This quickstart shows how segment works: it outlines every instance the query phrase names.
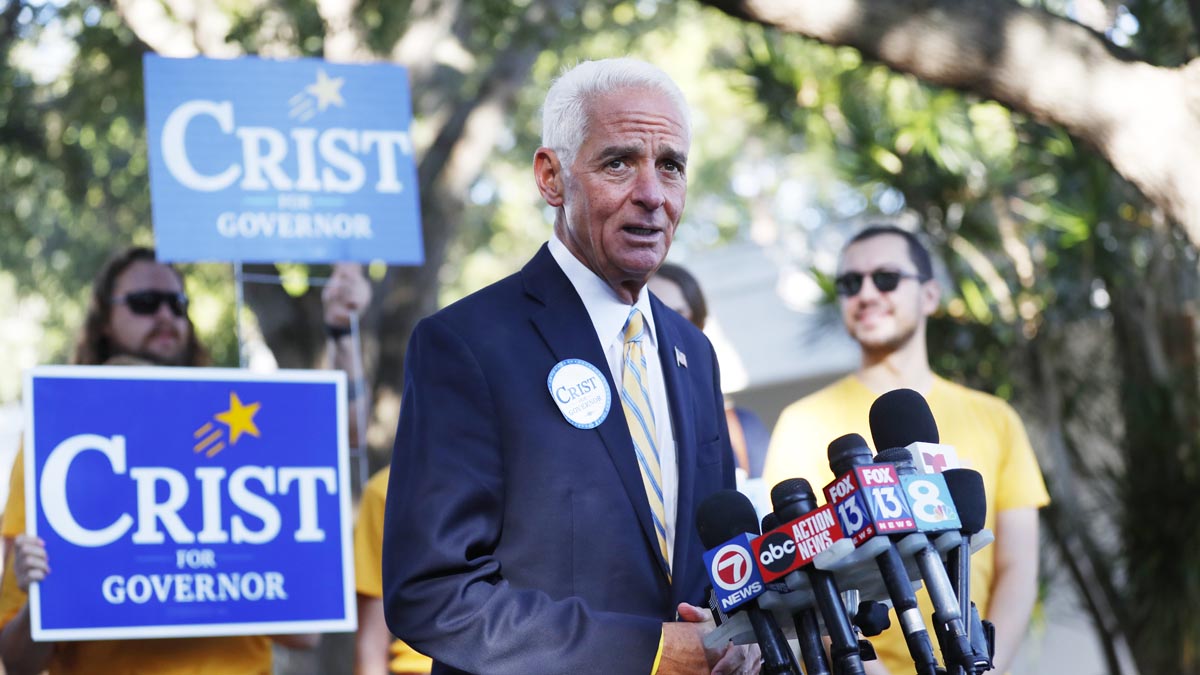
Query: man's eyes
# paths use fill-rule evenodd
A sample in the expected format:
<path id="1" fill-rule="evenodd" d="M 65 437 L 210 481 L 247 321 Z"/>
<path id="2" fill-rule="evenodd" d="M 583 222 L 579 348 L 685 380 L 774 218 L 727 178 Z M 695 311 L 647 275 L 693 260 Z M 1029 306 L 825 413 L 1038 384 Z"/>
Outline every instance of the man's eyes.
<path id="1" fill-rule="evenodd" d="M 660 162 L 658 166 L 661 170 L 673 173 L 683 173 L 684 169 L 684 165 L 674 160 L 665 160 Z M 626 159 L 620 158 L 605 160 L 604 167 L 609 170 L 622 170 L 630 167 L 630 162 Z"/>

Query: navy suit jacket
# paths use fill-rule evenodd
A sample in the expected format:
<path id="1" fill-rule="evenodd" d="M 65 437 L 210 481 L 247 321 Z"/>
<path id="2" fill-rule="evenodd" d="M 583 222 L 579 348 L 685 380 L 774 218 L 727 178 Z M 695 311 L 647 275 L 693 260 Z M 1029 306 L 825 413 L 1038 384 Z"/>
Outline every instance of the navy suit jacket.
<path id="1" fill-rule="evenodd" d="M 672 584 L 659 556 L 644 487 L 615 382 L 585 306 L 545 245 L 521 271 L 419 322 L 408 347 L 405 383 L 386 506 L 383 566 L 386 617 L 392 632 L 436 660 L 434 672 L 529 675 L 547 673 L 650 673 L 664 621 L 675 620 L 678 602 L 701 604 L 707 581 L 694 516 L 697 505 L 712 492 L 733 485 L 733 468 L 715 354 L 703 334 L 652 296 L 651 301 L 678 456 L 679 484 Z M 592 364 L 607 378 L 613 400 L 610 412 L 597 428 L 583 430 L 569 424 L 552 399 L 546 380 L 555 364 L 572 357 Z M 685 354 L 687 366 L 679 364 L 676 349 Z"/>

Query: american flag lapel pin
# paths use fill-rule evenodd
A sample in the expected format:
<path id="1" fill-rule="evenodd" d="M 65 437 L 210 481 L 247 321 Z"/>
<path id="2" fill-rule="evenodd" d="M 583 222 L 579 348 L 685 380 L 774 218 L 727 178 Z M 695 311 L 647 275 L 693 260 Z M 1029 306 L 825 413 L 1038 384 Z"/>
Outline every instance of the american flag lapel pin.
<path id="1" fill-rule="evenodd" d="M 675 351 L 677 366 L 686 368 L 688 364 L 686 354 L 676 346 L 674 349 Z"/>

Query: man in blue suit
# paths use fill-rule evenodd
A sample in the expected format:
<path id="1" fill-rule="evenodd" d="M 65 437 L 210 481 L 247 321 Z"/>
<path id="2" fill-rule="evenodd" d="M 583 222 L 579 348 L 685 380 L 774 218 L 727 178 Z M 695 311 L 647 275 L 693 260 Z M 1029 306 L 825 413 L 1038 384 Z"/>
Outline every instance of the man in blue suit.
<path id="1" fill-rule="evenodd" d="M 435 660 L 434 673 L 466 672 L 492 674 L 753 672 L 758 657 L 741 647 L 705 653 L 700 639 L 713 626 L 699 605 L 707 582 L 694 517 L 697 505 L 713 491 L 733 486 L 733 469 L 715 355 L 705 336 L 643 289 L 666 255 L 684 207 L 690 131 L 686 103 L 676 85 L 655 67 L 628 58 L 581 63 L 558 79 L 547 94 L 543 115 L 543 144 L 533 159 L 538 191 L 556 212 L 553 239 L 519 272 L 421 321 L 412 336 L 386 509 L 383 572 L 386 614 L 392 632 Z"/>

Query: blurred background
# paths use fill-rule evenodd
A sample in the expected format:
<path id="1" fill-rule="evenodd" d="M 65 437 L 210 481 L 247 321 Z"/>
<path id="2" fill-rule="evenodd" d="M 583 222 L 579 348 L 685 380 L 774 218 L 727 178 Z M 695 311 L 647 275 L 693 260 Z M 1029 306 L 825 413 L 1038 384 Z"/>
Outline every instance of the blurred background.
<path id="1" fill-rule="evenodd" d="M 693 270 L 706 290 L 727 393 L 771 425 L 784 405 L 856 367 L 857 351 L 841 332 L 832 290 L 833 265 L 844 240 L 867 222 L 895 222 L 922 232 L 939 257 L 944 307 L 930 324 L 932 365 L 943 375 L 1009 399 L 1028 425 L 1054 501 L 1043 513 L 1042 595 L 1018 671 L 1022 673 L 1200 673 L 1200 379 L 1196 324 L 1197 255 L 1200 179 L 1200 66 L 1184 67 L 1197 55 L 1200 1 L 1132 0 L 922 2 L 900 0 L 755 3 L 639 0 L 246 0 L 0 0 L 0 473 L 7 472 L 20 430 L 21 370 L 36 364 L 65 362 L 80 328 L 91 279 L 109 253 L 131 243 L 152 245 L 141 68 L 147 50 L 167 56 L 317 56 L 345 62 L 392 61 L 410 68 L 427 265 L 417 268 L 370 267 L 375 299 L 363 320 L 363 344 L 373 403 L 369 436 L 372 469 L 389 462 L 407 337 L 416 319 L 519 268 L 550 234 L 550 219 L 534 188 L 530 166 L 540 131 L 539 104 L 550 81 L 563 67 L 584 59 L 631 54 L 658 64 L 680 83 L 694 109 L 688 204 L 669 259 Z M 319 290 L 308 282 L 329 272 L 316 265 L 247 266 L 285 278 L 282 285 L 247 285 L 245 323 L 252 368 L 321 367 L 324 347 Z M 186 267 L 193 320 L 219 365 L 237 366 L 233 274 L 229 264 Z M 279 662 L 280 672 L 349 672 L 349 655 L 332 639 L 306 663 Z"/>

